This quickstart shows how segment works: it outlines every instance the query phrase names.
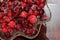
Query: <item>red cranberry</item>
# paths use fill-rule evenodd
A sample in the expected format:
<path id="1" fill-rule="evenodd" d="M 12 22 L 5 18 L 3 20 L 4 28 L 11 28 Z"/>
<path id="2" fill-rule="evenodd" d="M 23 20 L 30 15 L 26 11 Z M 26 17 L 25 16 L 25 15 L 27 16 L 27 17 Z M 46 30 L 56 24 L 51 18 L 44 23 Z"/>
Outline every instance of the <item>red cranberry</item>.
<path id="1" fill-rule="evenodd" d="M 22 11 L 22 13 L 20 15 L 21 17 L 26 18 L 28 14 L 26 13 L 28 12 Z"/>
<path id="2" fill-rule="evenodd" d="M 32 7 L 30 7 L 34 10 L 37 10 L 38 8 L 38 6 L 36 5 L 32 5 Z"/>
<path id="3" fill-rule="evenodd" d="M 31 35 L 31 30 L 27 29 L 25 32 L 26 35 Z"/>
<path id="4" fill-rule="evenodd" d="M 33 15 L 37 16 L 38 15 L 38 11 L 34 11 Z"/>
<path id="5" fill-rule="evenodd" d="M 2 28 L 6 28 L 7 24 L 6 26 L 6 23 L 3 23 L 1 24 Z"/>
<path id="6" fill-rule="evenodd" d="M 15 6 L 19 4 L 18 3 L 16 0 L 14 3 Z"/>
<path id="7" fill-rule="evenodd" d="M 5 22 L 10 22 L 10 18 L 6 16 L 3 17 L 3 18 Z"/>
<path id="8" fill-rule="evenodd" d="M 32 34 L 36 34 L 37 30 L 35 27 L 32 29 Z"/>
<path id="9" fill-rule="evenodd" d="M 16 0 L 10 0 L 8 1 L 14 2 Z"/>
<path id="10" fill-rule="evenodd" d="M 38 4 L 40 4 L 40 0 L 35 0 L 36 4 L 40 5 Z"/>
<path id="11" fill-rule="evenodd" d="M 21 9 L 17 8 L 15 10 L 16 13 L 20 12 L 20 10 Z"/>
<path id="12" fill-rule="evenodd" d="M 27 0 L 22 0 L 23 2 L 27 2 Z"/>
<path id="13" fill-rule="evenodd" d="M 40 9 L 39 13 L 40 15 L 44 15 L 44 13 L 45 13 L 43 9 Z"/>
<path id="14" fill-rule="evenodd" d="M 26 5 L 26 3 L 22 2 L 20 3 L 22 4 L 20 4 L 23 9 Z"/>
<path id="15" fill-rule="evenodd" d="M 40 3 L 39 7 L 42 8 L 44 8 L 45 4 L 44 3 Z"/>
<path id="16" fill-rule="evenodd" d="M 20 30 L 21 32 L 22 26 L 20 25 L 16 25 L 15 28 L 16 30 Z"/>
<path id="17" fill-rule="evenodd" d="M 8 6 L 12 6 L 12 2 L 10 0 L 8 3 Z"/>
<path id="18" fill-rule="evenodd" d="M 0 11 L 0 17 L 1 19 L 3 15 Z"/>
<path id="19" fill-rule="evenodd" d="M 45 3 L 47 1 L 45 0 L 40 0 L 40 2 Z"/>
<path id="20" fill-rule="evenodd" d="M 9 33 L 5 33 L 5 35 L 7 38 L 7 39 L 11 37 L 11 34 Z"/>
<path id="21" fill-rule="evenodd" d="M 33 1 L 34 0 L 28 0 L 28 4 L 31 5 L 32 5 Z"/>
<path id="22" fill-rule="evenodd" d="M 28 24 L 29 28 L 33 28 L 33 24 Z"/>
<path id="23" fill-rule="evenodd" d="M 11 32 L 13 30 L 8 26 L 7 28 L 8 32 Z"/>
<path id="24" fill-rule="evenodd" d="M 16 24 L 14 21 L 10 21 L 8 25 L 12 28 L 14 28 Z"/>
<path id="25" fill-rule="evenodd" d="M 41 15 L 40 20 L 42 21 L 46 21 L 48 19 L 47 15 Z"/>
<path id="26" fill-rule="evenodd" d="M 31 15 L 33 14 L 33 10 L 30 9 L 28 14 Z"/>
<path id="27" fill-rule="evenodd" d="M 7 12 L 7 16 L 11 17 L 12 15 L 11 9 L 10 11 L 8 8 Z"/>
<path id="28" fill-rule="evenodd" d="M 29 22 L 32 23 L 36 23 L 37 21 L 37 17 L 34 15 L 32 15 L 28 17 Z"/>
<path id="29" fill-rule="evenodd" d="M 2 32 L 7 33 L 7 28 L 3 28 L 2 31 Z"/>

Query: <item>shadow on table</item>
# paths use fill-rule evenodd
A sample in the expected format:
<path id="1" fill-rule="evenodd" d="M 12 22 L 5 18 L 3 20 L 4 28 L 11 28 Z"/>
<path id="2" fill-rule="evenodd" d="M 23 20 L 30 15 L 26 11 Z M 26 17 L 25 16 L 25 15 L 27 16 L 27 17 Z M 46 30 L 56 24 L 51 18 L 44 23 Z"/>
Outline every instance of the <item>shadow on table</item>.
<path id="1" fill-rule="evenodd" d="M 46 35 L 47 28 L 46 27 L 46 26 L 42 25 L 41 31 L 39 35 L 34 39 L 31 40 L 33 40 L 49 40 Z M 17 37 L 13 40 L 30 40 L 30 39 L 29 39 L 19 36 L 20 37 Z"/>

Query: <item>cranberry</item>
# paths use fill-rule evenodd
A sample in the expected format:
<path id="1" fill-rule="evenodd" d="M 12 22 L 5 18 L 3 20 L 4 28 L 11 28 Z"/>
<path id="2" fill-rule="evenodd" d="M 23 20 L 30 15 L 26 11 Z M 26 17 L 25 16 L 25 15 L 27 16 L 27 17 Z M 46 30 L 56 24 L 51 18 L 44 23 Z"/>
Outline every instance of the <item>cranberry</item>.
<path id="1" fill-rule="evenodd" d="M 10 0 L 8 1 L 14 2 L 16 0 Z"/>
<path id="2" fill-rule="evenodd" d="M 5 32 L 5 36 L 7 37 L 7 39 L 11 37 L 11 35 L 8 31 L 6 34 Z"/>
<path id="3" fill-rule="evenodd" d="M 44 15 L 44 13 L 45 13 L 43 9 L 40 9 L 39 12 L 40 15 Z"/>
<path id="4" fill-rule="evenodd" d="M 40 0 L 40 2 L 45 3 L 47 1 L 45 0 Z"/>
<path id="5" fill-rule="evenodd" d="M 7 33 L 7 28 L 3 28 L 2 31 L 2 32 Z"/>
<path id="6" fill-rule="evenodd" d="M 6 16 L 3 17 L 3 18 L 5 22 L 10 22 L 10 18 Z"/>
<path id="7" fill-rule="evenodd" d="M 26 13 L 28 12 L 22 11 L 22 13 L 20 15 L 21 17 L 26 18 L 28 14 Z"/>
<path id="8" fill-rule="evenodd" d="M 16 25 L 15 29 L 18 30 L 20 30 L 21 32 L 22 26 L 20 25 Z"/>
<path id="9" fill-rule="evenodd" d="M 25 32 L 26 35 L 31 35 L 31 30 L 27 29 Z"/>
<path id="10" fill-rule="evenodd" d="M 33 1 L 34 0 L 28 0 L 28 4 L 31 5 L 32 5 Z"/>
<path id="11" fill-rule="evenodd" d="M 20 12 L 20 10 L 21 9 L 17 8 L 15 10 L 16 13 Z"/>
<path id="12" fill-rule="evenodd" d="M 26 5 L 26 3 L 22 2 L 20 3 L 22 4 L 20 4 L 23 9 Z"/>
<path id="13" fill-rule="evenodd" d="M 40 20 L 42 21 L 46 21 L 48 19 L 47 15 L 41 15 Z"/>
<path id="14" fill-rule="evenodd" d="M 0 11 L 0 17 L 1 19 L 3 15 Z"/>
<path id="15" fill-rule="evenodd" d="M 8 32 L 11 32 L 13 30 L 8 26 L 7 28 Z"/>
<path id="16" fill-rule="evenodd" d="M 33 14 L 33 10 L 30 9 L 28 14 L 31 15 Z"/>
<path id="17" fill-rule="evenodd" d="M 28 17 L 29 22 L 32 23 L 36 23 L 37 21 L 37 17 L 34 15 L 32 15 Z"/>
<path id="18" fill-rule="evenodd" d="M 37 16 L 38 15 L 38 11 L 34 11 L 33 15 Z"/>
<path id="19" fill-rule="evenodd" d="M 12 6 L 12 2 L 10 0 L 8 3 L 8 6 Z"/>
<path id="20" fill-rule="evenodd" d="M 22 0 L 23 2 L 27 2 L 27 0 Z"/>
<path id="21" fill-rule="evenodd" d="M 32 32 L 32 34 L 36 34 L 37 30 L 35 27 L 33 27 Z"/>
<path id="22" fill-rule="evenodd" d="M 14 28 L 16 24 L 14 21 L 10 21 L 8 24 L 8 26 L 11 26 L 9 27 Z"/>
<path id="23" fill-rule="evenodd" d="M 40 3 L 39 7 L 42 8 L 44 8 L 45 4 L 44 3 Z"/>
<path id="24" fill-rule="evenodd" d="M 31 8 L 34 10 L 37 10 L 38 8 L 38 6 L 34 4 L 34 6 L 33 4 Z"/>
<path id="25" fill-rule="evenodd" d="M 15 6 L 19 4 L 18 3 L 16 0 L 14 3 Z"/>
<path id="26" fill-rule="evenodd" d="M 40 0 L 35 0 L 36 4 L 40 5 L 38 4 L 40 4 Z"/>
<path id="27" fill-rule="evenodd" d="M 7 24 L 6 26 L 6 23 L 3 23 L 1 24 L 2 28 L 6 28 Z"/>
<path id="28" fill-rule="evenodd" d="M 12 16 L 12 12 L 9 8 L 7 11 L 7 16 L 11 17 Z"/>
<path id="29" fill-rule="evenodd" d="M 28 24 L 29 28 L 33 28 L 33 24 Z"/>

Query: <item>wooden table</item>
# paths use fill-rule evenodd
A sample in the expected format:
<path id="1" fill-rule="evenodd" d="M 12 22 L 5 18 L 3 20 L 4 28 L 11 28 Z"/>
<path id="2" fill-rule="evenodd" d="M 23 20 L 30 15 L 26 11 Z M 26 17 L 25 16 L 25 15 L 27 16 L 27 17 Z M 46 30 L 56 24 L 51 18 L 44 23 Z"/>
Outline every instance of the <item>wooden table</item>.
<path id="1" fill-rule="evenodd" d="M 38 36 L 37 38 L 33 39 L 34 40 L 60 40 L 60 5 L 56 4 L 49 4 L 50 10 L 51 8 L 52 16 L 52 17 L 50 21 L 48 23 L 47 21 L 47 26 L 46 27 L 42 26 L 41 31 L 41 32 Z M 14 40 L 30 40 L 22 37 L 18 37 Z"/>

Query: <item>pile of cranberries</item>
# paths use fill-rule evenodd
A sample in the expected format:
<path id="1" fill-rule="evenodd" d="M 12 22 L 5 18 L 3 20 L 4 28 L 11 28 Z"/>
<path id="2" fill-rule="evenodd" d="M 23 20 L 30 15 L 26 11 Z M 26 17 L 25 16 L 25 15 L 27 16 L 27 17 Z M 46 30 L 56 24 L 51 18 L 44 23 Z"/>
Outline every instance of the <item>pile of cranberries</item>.
<path id="1" fill-rule="evenodd" d="M 4 35 L 8 38 L 12 36 L 14 31 L 18 32 L 16 31 L 22 32 L 26 35 L 35 35 L 37 32 L 38 30 L 35 26 L 34 28 L 34 24 L 38 21 L 39 18 L 40 21 L 44 21 L 47 20 L 47 15 L 45 13 L 43 8 L 44 8 L 46 1 L 47 0 L 1 0 L 0 3 L 0 31 L 3 32 Z"/>

